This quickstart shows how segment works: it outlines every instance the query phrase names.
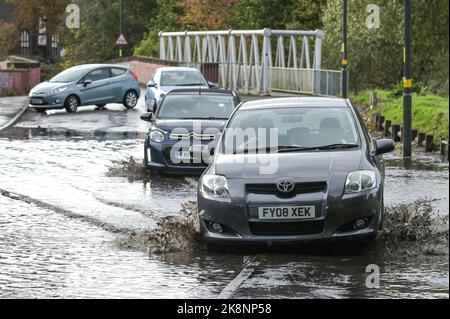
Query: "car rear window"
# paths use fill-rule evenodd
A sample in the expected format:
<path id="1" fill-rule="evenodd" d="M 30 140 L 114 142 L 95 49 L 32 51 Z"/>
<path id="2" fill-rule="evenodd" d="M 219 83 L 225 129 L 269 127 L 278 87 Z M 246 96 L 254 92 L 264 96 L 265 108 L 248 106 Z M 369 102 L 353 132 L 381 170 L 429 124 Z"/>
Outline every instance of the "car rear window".
<path id="1" fill-rule="evenodd" d="M 167 71 L 162 73 L 161 78 L 161 86 L 203 86 L 206 84 L 203 77 L 200 72 L 192 71 Z"/>
<path id="2" fill-rule="evenodd" d="M 206 94 L 200 95 L 181 95 L 176 94 L 172 95 L 167 95 L 158 111 L 157 118 L 162 119 L 228 119 L 235 107 L 235 98 L 231 95 L 210 95 Z"/>

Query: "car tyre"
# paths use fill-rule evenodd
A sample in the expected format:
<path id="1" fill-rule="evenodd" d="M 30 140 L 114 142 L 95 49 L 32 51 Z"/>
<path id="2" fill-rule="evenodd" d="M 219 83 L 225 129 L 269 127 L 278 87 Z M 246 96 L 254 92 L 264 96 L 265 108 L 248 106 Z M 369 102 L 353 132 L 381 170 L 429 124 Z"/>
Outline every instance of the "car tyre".
<path id="1" fill-rule="evenodd" d="M 123 103 L 126 108 L 128 109 L 132 109 L 135 107 L 136 107 L 138 101 L 138 97 L 137 93 L 133 90 L 129 90 L 125 95 Z"/>
<path id="2" fill-rule="evenodd" d="M 66 111 L 69 113 L 75 113 L 77 110 L 80 104 L 78 97 L 74 95 L 72 95 L 67 98 L 64 106 Z"/>

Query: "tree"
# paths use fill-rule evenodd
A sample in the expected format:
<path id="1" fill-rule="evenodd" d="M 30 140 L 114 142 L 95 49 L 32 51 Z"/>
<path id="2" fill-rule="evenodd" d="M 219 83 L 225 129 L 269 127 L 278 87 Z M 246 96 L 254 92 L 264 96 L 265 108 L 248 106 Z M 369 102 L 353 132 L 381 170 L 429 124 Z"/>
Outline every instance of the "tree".
<path id="1" fill-rule="evenodd" d="M 348 4 L 349 16 L 349 43 L 348 48 L 350 83 L 350 89 L 357 90 L 374 87 L 389 88 L 401 81 L 403 74 L 403 0 L 350 0 Z M 413 76 L 416 82 L 424 82 L 433 87 L 435 91 L 448 92 L 448 3 L 440 0 L 413 0 Z M 329 0 L 323 16 L 325 36 L 324 45 L 324 64 L 326 68 L 335 69 L 339 68 L 342 31 L 341 23 L 342 11 L 342 0 Z M 366 6 L 373 3 L 381 7 L 380 28 L 369 29 L 366 25 Z"/>
<path id="2" fill-rule="evenodd" d="M 18 34 L 16 26 L 12 22 L 8 22 L 0 21 L 0 56 L 5 55 L 6 55 L 15 48 L 18 42 L 17 39 L 18 39 L 17 34 Z"/>
<path id="3" fill-rule="evenodd" d="M 78 0 L 81 12 L 81 24 L 79 29 L 65 30 L 62 31 L 62 44 L 65 49 L 65 62 L 69 65 L 94 62 L 99 63 L 119 57 L 119 48 L 114 44 L 119 34 L 119 0 Z M 137 46 L 141 41 L 148 29 L 149 22 L 155 13 L 155 8 L 156 0 L 148 1 L 124 1 L 124 29 L 129 45 L 123 47 L 125 56 L 133 54 L 133 47 Z"/>
<path id="4" fill-rule="evenodd" d="M 135 55 L 152 56 L 156 57 L 159 56 L 159 31 L 177 31 L 184 30 L 183 26 L 180 24 L 179 19 L 183 11 L 179 4 L 179 1 L 175 0 L 156 0 L 156 3 L 154 7 L 154 14 L 147 22 L 148 29 L 143 39 L 135 49 L 134 52 Z"/>
<path id="5" fill-rule="evenodd" d="M 45 16 L 47 18 L 46 25 L 47 29 L 50 33 L 54 33 L 61 25 L 65 16 L 65 8 L 70 2 L 70 0 L 54 0 L 50 1 L 44 0 L 6 0 L 6 2 L 15 5 L 16 9 L 15 24 L 32 31 L 38 30 L 38 23 L 40 18 Z"/>

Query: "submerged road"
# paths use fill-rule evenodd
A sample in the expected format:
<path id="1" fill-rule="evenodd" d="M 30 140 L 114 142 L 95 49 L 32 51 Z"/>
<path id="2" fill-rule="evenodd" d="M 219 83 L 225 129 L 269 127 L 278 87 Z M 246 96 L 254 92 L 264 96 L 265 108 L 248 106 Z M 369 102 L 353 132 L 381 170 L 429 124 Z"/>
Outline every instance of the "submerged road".
<path id="1" fill-rule="evenodd" d="M 82 108 L 77 114 L 68 114 L 63 111 L 51 111 L 45 116 L 29 110 L 14 127 L 0 134 L 0 298 L 275 298 L 367 298 L 382 297 L 405 298 L 449 298 L 448 256 L 429 256 L 425 255 L 386 257 L 383 253 L 337 252 L 322 248 L 304 251 L 293 250 L 252 252 L 214 252 L 197 249 L 191 252 L 154 254 L 117 245 L 117 237 L 124 233 L 139 233 L 157 228 L 157 218 L 170 216 L 181 219 L 180 205 L 196 197 L 196 179 L 155 176 L 145 181 L 135 181 L 120 177 L 107 177 L 108 167 L 114 166 L 115 161 L 126 160 L 133 156 L 139 163 L 143 157 L 143 138 L 150 124 L 138 120 L 145 106 L 142 98 L 135 110 L 126 110 L 120 105 L 108 105 L 106 110 L 97 110 L 93 107 Z M 419 198 L 429 197 L 435 210 L 448 216 L 448 165 L 427 157 L 416 159 L 412 170 L 402 169 L 400 158 L 390 155 L 387 160 L 386 205 L 410 203 Z M 366 288 L 366 265 L 377 264 L 381 271 L 380 289 Z"/>

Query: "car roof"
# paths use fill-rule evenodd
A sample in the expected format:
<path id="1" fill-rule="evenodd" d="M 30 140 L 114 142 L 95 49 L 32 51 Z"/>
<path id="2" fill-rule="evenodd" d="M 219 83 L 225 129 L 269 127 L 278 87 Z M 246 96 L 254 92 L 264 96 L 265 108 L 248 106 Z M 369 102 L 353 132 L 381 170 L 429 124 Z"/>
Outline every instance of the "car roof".
<path id="1" fill-rule="evenodd" d="M 168 92 L 167 95 L 205 95 L 203 94 L 212 95 L 230 95 L 237 96 L 236 92 L 232 90 L 218 89 L 214 89 L 194 88 L 187 88 L 183 89 L 175 89 Z"/>
<path id="2" fill-rule="evenodd" d="M 242 110 L 265 109 L 278 108 L 298 108 L 305 107 L 303 108 L 318 107 L 324 107 L 345 108 L 349 107 L 347 100 L 342 98 L 318 97 L 286 97 L 282 98 L 269 98 L 258 100 L 244 102 L 239 109 Z"/>
<path id="3" fill-rule="evenodd" d="M 201 72 L 198 69 L 189 67 L 160 67 L 162 68 L 158 68 L 157 71 L 163 72 L 176 71 L 186 71 Z"/>
<path id="4" fill-rule="evenodd" d="M 129 66 L 124 65 L 110 64 L 83 64 L 85 65 L 80 65 L 72 67 L 74 69 L 88 70 L 92 70 L 97 68 L 108 67 L 116 67 L 120 68 L 129 69 Z"/>

